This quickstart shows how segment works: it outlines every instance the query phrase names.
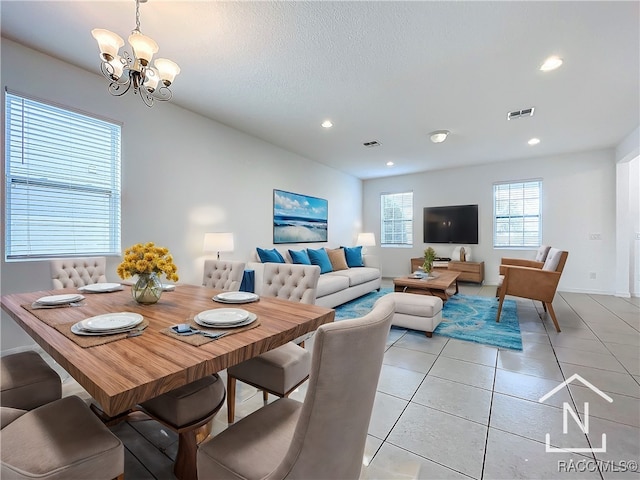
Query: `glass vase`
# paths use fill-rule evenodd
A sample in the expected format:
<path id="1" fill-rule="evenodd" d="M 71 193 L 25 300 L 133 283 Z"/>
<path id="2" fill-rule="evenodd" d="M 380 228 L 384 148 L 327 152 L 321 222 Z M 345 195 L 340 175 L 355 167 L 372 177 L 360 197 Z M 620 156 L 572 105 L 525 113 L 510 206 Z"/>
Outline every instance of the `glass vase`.
<path id="1" fill-rule="evenodd" d="M 162 285 L 161 281 L 156 273 L 149 274 L 142 274 L 138 276 L 138 279 L 134 285 L 132 285 L 132 294 L 133 298 L 137 303 L 147 305 L 157 303 L 161 297 L 162 291 Z"/>

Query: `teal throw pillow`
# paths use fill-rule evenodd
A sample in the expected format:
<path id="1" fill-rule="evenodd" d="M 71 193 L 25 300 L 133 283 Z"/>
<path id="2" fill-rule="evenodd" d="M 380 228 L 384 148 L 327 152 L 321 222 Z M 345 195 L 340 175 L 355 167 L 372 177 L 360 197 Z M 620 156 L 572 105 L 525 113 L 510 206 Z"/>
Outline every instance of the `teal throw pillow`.
<path id="1" fill-rule="evenodd" d="M 309 256 L 306 250 L 297 251 L 289 250 L 288 251 L 294 264 L 310 265 L 312 264 L 310 260 Z"/>
<path id="2" fill-rule="evenodd" d="M 262 263 L 285 263 L 285 261 L 281 254 L 274 248 L 270 250 L 262 249 L 258 247 L 257 250 L 258 255 Z"/>
<path id="3" fill-rule="evenodd" d="M 321 274 L 327 273 L 333 271 L 333 268 L 328 255 L 325 249 L 321 248 L 316 250 L 312 249 L 307 249 L 307 251 L 311 264 L 319 266 L 321 270 Z"/>
<path id="4" fill-rule="evenodd" d="M 355 267 L 364 267 L 364 264 L 362 256 L 362 246 L 358 246 L 354 247 L 343 247 L 345 253 L 347 264 L 350 268 Z"/>

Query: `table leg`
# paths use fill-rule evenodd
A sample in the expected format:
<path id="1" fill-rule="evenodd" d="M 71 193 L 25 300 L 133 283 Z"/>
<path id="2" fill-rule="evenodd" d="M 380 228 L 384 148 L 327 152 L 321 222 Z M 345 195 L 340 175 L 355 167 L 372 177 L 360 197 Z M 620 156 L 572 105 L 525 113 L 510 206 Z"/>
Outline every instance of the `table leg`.
<path id="1" fill-rule="evenodd" d="M 178 446 L 178 450 L 173 470 L 176 477 L 180 480 L 197 480 L 197 470 L 196 466 L 197 458 L 197 446 L 195 430 L 190 430 L 180 433 L 179 432 Z"/>

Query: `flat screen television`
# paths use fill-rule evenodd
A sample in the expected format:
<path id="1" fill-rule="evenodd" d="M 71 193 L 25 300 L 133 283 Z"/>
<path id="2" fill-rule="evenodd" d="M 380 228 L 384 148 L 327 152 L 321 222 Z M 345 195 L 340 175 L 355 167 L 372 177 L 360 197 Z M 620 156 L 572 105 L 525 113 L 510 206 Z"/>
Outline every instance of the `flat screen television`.
<path id="1" fill-rule="evenodd" d="M 424 243 L 478 244 L 478 205 L 455 205 L 457 206 L 424 207 L 424 228 L 423 232 L 424 236 Z"/>

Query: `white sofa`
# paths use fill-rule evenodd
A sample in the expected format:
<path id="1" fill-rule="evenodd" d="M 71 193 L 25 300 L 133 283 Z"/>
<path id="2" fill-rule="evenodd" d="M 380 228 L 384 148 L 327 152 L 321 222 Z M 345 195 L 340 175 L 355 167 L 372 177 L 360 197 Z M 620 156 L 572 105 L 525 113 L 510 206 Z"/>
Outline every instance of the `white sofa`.
<path id="1" fill-rule="evenodd" d="M 316 299 L 315 304 L 323 307 L 332 308 L 357 298 L 372 291 L 381 289 L 381 274 L 378 257 L 374 255 L 362 254 L 364 267 L 355 267 L 321 274 L 318 282 Z M 253 252 L 251 260 L 247 264 L 246 268 L 254 270 L 256 293 L 260 294 L 259 288 L 262 284 L 264 264 L 260 262 L 257 252 Z M 283 255 L 287 263 L 292 263 L 288 252 Z"/>

